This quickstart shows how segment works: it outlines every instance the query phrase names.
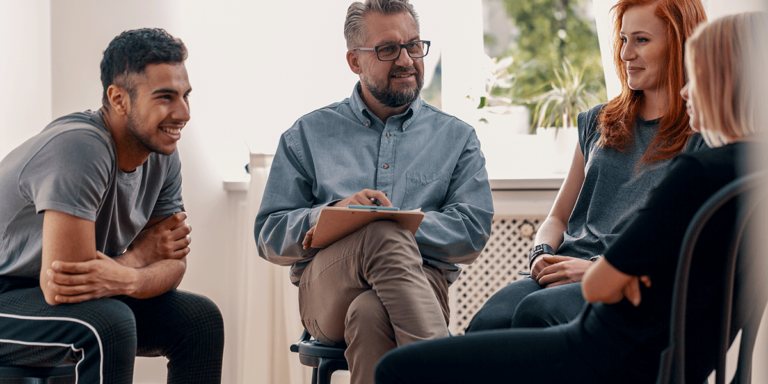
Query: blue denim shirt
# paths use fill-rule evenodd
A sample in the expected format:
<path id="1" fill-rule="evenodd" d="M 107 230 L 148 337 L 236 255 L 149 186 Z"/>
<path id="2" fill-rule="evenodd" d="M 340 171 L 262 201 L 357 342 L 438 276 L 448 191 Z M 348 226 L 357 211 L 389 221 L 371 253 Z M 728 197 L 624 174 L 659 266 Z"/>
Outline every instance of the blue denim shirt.
<path id="1" fill-rule="evenodd" d="M 291 266 L 292 283 L 298 284 L 301 274 L 318 249 L 303 250 L 302 241 L 307 231 L 316 224 L 321 208 L 366 189 L 380 190 L 386 193 L 393 205 L 404 210 L 420 208 L 426 214 L 415 236 L 425 262 L 434 265 L 443 271 L 449 283 L 455 281 L 461 271 L 457 263 L 470 264 L 479 255 L 490 235 L 493 210 L 491 191 L 479 142 L 472 126 L 425 103 L 418 97 L 403 114 L 391 117 L 384 123 L 368 110 L 359 94 L 359 82 L 351 97 L 305 115 L 282 135 L 273 162 L 254 230 L 260 256 L 275 264 Z"/>

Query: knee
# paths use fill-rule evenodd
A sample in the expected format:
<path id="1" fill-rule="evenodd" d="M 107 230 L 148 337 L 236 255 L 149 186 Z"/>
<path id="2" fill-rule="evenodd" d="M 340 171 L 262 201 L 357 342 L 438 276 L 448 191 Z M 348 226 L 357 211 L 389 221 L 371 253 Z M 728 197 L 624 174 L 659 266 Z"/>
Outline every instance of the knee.
<path id="1" fill-rule="evenodd" d="M 535 292 L 541 289 L 537 282 L 531 279 L 522 279 L 506 286 L 491 296 L 472 319 L 466 331 L 468 333 L 485 330 L 498 329 L 506 329 L 512 327 L 512 320 L 516 313 L 516 309 L 523 299 Z"/>
<path id="2" fill-rule="evenodd" d="M 90 332 L 85 333 L 87 339 L 93 338 L 105 348 L 110 350 L 115 349 L 109 353 L 115 353 L 119 351 L 130 351 L 128 358 L 133 359 L 135 355 L 137 344 L 136 320 L 132 311 L 126 304 L 120 301 L 112 299 L 100 299 L 87 304 L 98 304 L 84 317 L 84 321 L 89 325 Z"/>
<path id="3" fill-rule="evenodd" d="M 397 223 L 390 221 L 377 221 L 367 225 L 362 229 L 364 254 L 370 257 L 385 258 L 394 258 L 400 261 L 417 261 L 420 266 L 423 261 L 417 244 L 412 233 Z"/>
<path id="4" fill-rule="evenodd" d="M 224 340 L 224 324 L 222 315 L 217 305 L 211 300 L 204 296 L 175 290 L 167 293 L 168 299 L 166 303 L 171 307 L 171 319 L 166 319 L 173 323 L 173 329 L 181 335 L 184 344 L 189 348 L 196 348 L 204 346 L 213 350 L 223 350 Z"/>
<path id="5" fill-rule="evenodd" d="M 345 337 L 347 344 L 350 344 L 353 338 L 360 337 L 367 339 L 378 334 L 387 334 L 392 333 L 389 316 L 381 301 L 373 290 L 369 290 L 364 292 L 356 297 L 349 306 L 345 319 Z"/>
<path id="6" fill-rule="evenodd" d="M 217 305 L 211 300 L 204 296 L 191 294 L 182 292 L 177 292 L 187 296 L 186 300 L 188 304 L 184 306 L 186 313 L 182 314 L 187 329 L 188 335 L 195 336 L 199 338 L 209 338 L 219 340 L 223 347 L 224 333 L 224 326 L 223 317 Z"/>
<path id="7" fill-rule="evenodd" d="M 365 226 L 363 230 L 365 231 L 366 237 L 371 237 L 379 239 L 383 241 L 396 241 L 416 244 L 413 234 L 408 230 L 399 224 L 393 221 L 382 220 L 373 222 Z"/>
<path id="8" fill-rule="evenodd" d="M 512 321 L 512 328 L 536 328 L 552 326 L 550 319 L 557 317 L 554 313 L 560 309 L 557 301 L 538 295 L 529 295 L 522 300 L 515 309 Z"/>

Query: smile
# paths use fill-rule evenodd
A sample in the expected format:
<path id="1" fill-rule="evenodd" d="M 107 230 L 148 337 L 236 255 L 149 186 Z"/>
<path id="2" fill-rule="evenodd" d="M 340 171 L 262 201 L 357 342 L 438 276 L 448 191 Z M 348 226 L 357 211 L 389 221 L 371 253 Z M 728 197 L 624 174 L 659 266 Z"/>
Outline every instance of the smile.
<path id="1" fill-rule="evenodd" d="M 180 133 L 181 129 L 182 128 L 180 128 L 161 127 L 160 126 L 160 130 L 166 133 L 173 135 L 177 135 Z"/>

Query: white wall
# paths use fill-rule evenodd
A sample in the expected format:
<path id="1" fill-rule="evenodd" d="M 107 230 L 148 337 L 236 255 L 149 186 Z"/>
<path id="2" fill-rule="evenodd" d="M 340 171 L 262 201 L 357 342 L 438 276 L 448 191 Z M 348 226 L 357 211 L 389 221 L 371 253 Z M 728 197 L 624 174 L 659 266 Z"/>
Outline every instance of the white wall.
<path id="1" fill-rule="evenodd" d="M 51 121 L 51 56 L 50 5 L 48 0 L 30 0 L 24 1 L 0 0 L 0 159 Z"/>

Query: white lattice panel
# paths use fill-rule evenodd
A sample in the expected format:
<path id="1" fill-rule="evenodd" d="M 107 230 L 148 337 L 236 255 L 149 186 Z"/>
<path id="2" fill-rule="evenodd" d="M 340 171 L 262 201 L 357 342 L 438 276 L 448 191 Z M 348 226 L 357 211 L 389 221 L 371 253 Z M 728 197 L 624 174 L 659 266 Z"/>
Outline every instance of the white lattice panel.
<path id="1" fill-rule="evenodd" d="M 463 334 L 466 328 L 474 315 L 491 296 L 500 289 L 510 283 L 524 277 L 518 274 L 519 271 L 528 270 L 528 254 L 533 245 L 533 238 L 538 227 L 544 217 L 521 217 L 496 215 L 493 220 L 491 236 L 482 253 L 474 263 L 464 266 L 460 278 L 451 286 L 449 299 L 451 311 L 451 323 L 449 328 L 453 335 Z"/>

